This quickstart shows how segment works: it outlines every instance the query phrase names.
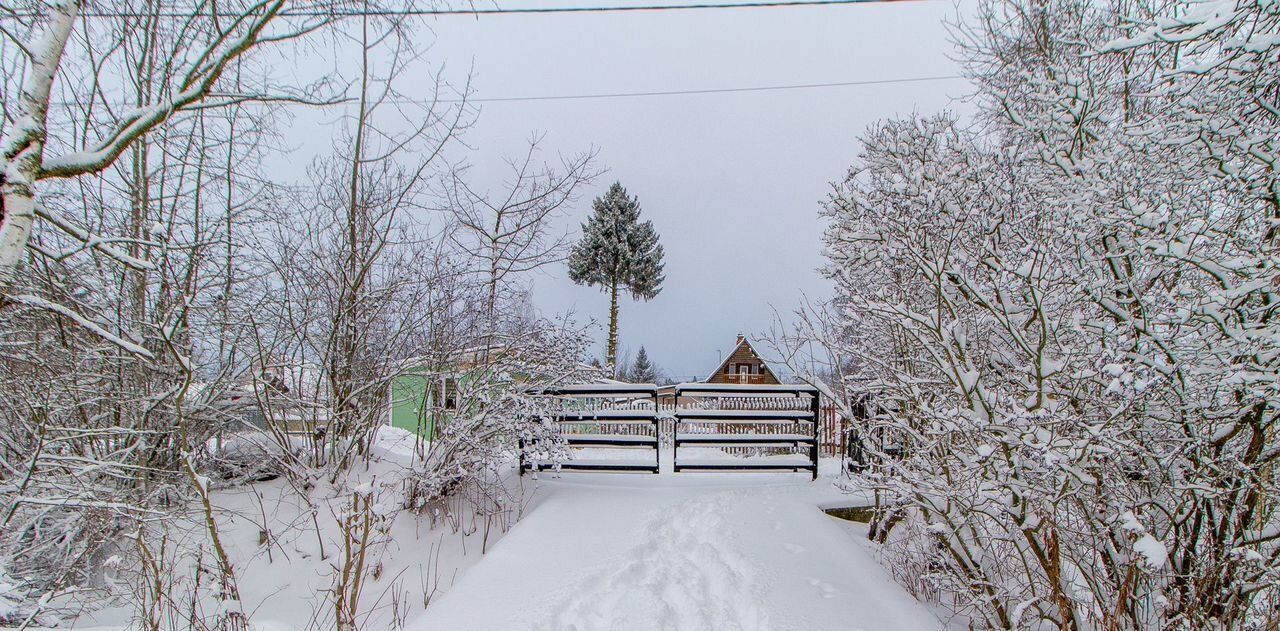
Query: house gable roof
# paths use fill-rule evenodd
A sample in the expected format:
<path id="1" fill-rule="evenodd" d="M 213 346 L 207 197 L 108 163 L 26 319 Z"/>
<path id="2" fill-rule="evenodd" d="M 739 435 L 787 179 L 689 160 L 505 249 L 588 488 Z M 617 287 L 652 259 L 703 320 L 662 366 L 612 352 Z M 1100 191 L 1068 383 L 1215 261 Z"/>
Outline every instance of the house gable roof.
<path id="1" fill-rule="evenodd" d="M 751 356 L 758 360 L 773 377 L 777 380 L 777 374 L 764 358 L 758 354 L 745 336 L 739 336 L 740 339 L 731 351 L 726 355 L 724 359 L 703 381 L 710 381 L 723 371 L 728 364 L 732 361 L 739 351 L 745 349 L 749 351 Z"/>

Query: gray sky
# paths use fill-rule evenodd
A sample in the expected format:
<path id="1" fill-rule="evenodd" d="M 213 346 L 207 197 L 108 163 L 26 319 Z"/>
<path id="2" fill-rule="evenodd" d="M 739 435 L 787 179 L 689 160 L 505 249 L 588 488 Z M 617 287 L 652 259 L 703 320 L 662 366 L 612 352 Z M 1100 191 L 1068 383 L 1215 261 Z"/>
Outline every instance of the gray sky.
<path id="1" fill-rule="evenodd" d="M 857 157 L 857 137 L 871 121 L 899 115 L 969 109 L 954 100 L 969 92 L 967 81 L 955 79 L 930 82 L 742 93 L 557 101 L 484 103 L 475 126 L 466 135 L 474 177 L 498 187 L 502 157 L 518 154 L 531 133 L 542 132 L 548 156 L 598 148 L 599 166 L 609 169 L 570 211 L 574 231 L 590 210 L 590 201 L 616 179 L 639 198 L 644 216 L 654 222 L 666 251 L 666 282 L 662 293 L 650 303 L 622 301 L 619 333 L 624 347 L 633 351 L 643 345 L 666 372 L 681 378 L 705 376 L 733 344 L 735 332 L 753 333 L 768 328 L 774 309 L 787 313 L 804 294 L 825 297 L 828 287 L 816 270 L 822 263 L 818 203 Z M 957 7 L 948 0 L 869 5 L 632 13 L 442 17 L 428 21 L 434 42 L 425 57 L 456 82 L 473 69 L 475 96 L 479 98 L 729 88 L 929 77 L 959 74 L 943 20 L 955 17 Z M 559 264 L 533 279 L 535 305 L 547 315 L 573 308 L 582 320 L 607 320 L 608 296 L 597 289 L 573 285 Z M 582 5 L 579 0 L 522 0 L 501 6 Z"/>

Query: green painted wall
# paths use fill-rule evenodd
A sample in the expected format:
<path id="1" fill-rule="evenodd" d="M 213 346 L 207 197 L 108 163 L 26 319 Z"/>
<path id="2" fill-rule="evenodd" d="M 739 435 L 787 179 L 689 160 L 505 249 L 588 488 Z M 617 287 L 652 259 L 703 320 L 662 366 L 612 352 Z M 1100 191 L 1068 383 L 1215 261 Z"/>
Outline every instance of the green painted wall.
<path id="1" fill-rule="evenodd" d="M 391 425 L 412 432 L 418 433 L 428 439 L 434 436 L 434 421 L 426 408 L 428 403 L 427 396 L 428 378 L 412 374 L 400 376 L 393 381 L 391 392 Z"/>
<path id="2" fill-rule="evenodd" d="M 410 373 L 401 375 L 393 381 L 391 389 L 390 417 L 391 425 L 412 432 L 418 433 L 427 440 L 434 438 L 435 422 L 431 410 L 437 403 L 430 398 L 438 395 L 441 391 L 441 382 L 445 377 L 438 374 L 431 378 Z M 460 397 L 468 384 L 473 384 L 477 378 L 476 374 L 464 372 L 450 377 L 457 382 L 451 389 L 458 404 L 464 403 Z M 458 412 L 449 408 L 443 415 L 445 421 Z M 433 381 L 437 387 L 432 389 Z"/>

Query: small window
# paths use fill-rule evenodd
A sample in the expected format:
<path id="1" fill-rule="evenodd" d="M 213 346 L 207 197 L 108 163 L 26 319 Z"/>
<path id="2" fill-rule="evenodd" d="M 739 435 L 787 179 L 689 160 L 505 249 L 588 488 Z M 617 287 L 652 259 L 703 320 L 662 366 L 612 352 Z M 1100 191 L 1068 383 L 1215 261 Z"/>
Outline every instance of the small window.
<path id="1" fill-rule="evenodd" d="M 443 379 L 432 379 L 429 384 L 429 394 L 427 395 L 427 405 L 433 407 L 439 407 L 442 403 L 444 399 L 443 390 Z"/>
<path id="2" fill-rule="evenodd" d="M 455 410 L 458 406 L 458 386 L 457 379 L 453 377 L 446 377 L 444 380 L 444 395 L 443 399 L 444 405 L 444 409 L 449 410 Z"/>

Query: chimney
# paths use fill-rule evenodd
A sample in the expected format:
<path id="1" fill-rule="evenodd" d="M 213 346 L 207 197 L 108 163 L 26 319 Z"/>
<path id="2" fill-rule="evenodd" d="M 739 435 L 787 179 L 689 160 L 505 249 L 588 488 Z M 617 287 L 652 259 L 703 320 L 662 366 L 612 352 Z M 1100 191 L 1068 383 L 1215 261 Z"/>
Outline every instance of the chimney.
<path id="1" fill-rule="evenodd" d="M 745 339 L 744 335 L 740 333 L 738 333 L 736 339 L 735 346 L 743 343 Z"/>

